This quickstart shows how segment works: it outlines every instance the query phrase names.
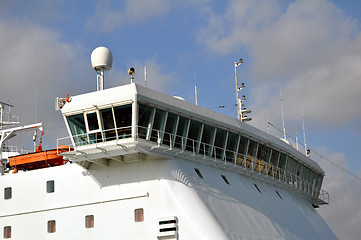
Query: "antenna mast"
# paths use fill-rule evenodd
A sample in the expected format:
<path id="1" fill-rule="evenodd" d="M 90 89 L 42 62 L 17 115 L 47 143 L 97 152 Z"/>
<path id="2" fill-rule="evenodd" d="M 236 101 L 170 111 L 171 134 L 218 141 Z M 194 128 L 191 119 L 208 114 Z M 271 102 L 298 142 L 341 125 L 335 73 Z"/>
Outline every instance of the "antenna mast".
<path id="1" fill-rule="evenodd" d="M 147 87 L 147 69 L 145 65 L 144 68 L 144 75 L 145 83 L 145 87 Z"/>
<path id="2" fill-rule="evenodd" d="M 305 153 L 309 158 L 310 154 L 310 153 L 308 149 L 307 148 L 306 139 L 305 128 L 304 119 L 303 104 L 302 106 L 302 119 L 303 133 L 304 141 Z"/>
<path id="3" fill-rule="evenodd" d="M 287 139 L 286 134 L 285 124 L 284 117 L 284 109 L 283 104 L 282 91 L 282 87 L 280 82 L 280 93 L 281 109 L 282 122 L 283 130 L 284 137 L 285 141 Z"/>
<path id="4" fill-rule="evenodd" d="M 244 105 L 243 103 L 246 99 L 244 94 L 241 99 L 240 97 L 239 99 L 239 93 L 245 86 L 243 82 L 239 88 L 238 84 L 237 67 L 241 64 L 243 63 L 243 59 L 241 58 L 239 62 L 234 62 L 235 68 L 235 77 L 236 91 L 237 109 L 237 114 L 240 121 L 244 122 L 252 120 L 252 118 L 246 116 L 245 114 L 251 113 L 251 110 L 247 109 L 243 107 Z"/>
<path id="5" fill-rule="evenodd" d="M 195 104 L 198 105 L 198 102 L 197 89 L 196 75 L 196 71 L 194 69 L 194 73 L 195 85 Z"/>
<path id="6" fill-rule="evenodd" d="M 299 150 L 299 147 L 298 144 L 299 146 L 298 141 L 298 136 L 297 127 L 296 130 L 296 150 Z"/>

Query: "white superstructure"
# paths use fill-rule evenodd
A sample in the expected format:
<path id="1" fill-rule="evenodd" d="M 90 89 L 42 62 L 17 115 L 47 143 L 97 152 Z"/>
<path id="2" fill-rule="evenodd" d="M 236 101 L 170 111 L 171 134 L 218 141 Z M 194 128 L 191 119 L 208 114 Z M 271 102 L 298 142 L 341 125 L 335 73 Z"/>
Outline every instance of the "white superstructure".
<path id="1" fill-rule="evenodd" d="M 70 137 L 57 140 L 59 145 L 69 146 L 68 151 L 61 154 L 70 162 L 64 165 L 5 175 L 0 177 L 0 189 L 4 189 L 4 196 L 0 200 L 0 225 L 4 238 L 21 239 L 220 239 L 338 239 L 314 209 L 328 202 L 328 194 L 321 189 L 324 173 L 318 164 L 286 143 L 243 122 L 165 94 L 132 83 L 127 85 L 71 97 L 60 107 Z"/>

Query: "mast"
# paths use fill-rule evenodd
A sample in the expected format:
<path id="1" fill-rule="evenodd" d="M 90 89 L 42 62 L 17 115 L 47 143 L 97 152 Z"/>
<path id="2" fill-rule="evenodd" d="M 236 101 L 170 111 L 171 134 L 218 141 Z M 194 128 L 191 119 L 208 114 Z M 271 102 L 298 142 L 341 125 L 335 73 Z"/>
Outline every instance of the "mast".
<path id="1" fill-rule="evenodd" d="M 198 101 L 197 90 L 197 86 L 196 75 L 196 71 L 194 71 L 195 86 L 195 104 L 198 105 Z"/>
<path id="2" fill-rule="evenodd" d="M 308 149 L 307 150 L 306 138 L 305 129 L 304 118 L 303 105 L 302 108 L 302 121 L 303 131 L 304 145 L 305 149 L 305 153 L 309 158 L 310 154 L 310 153 Z"/>
<path id="3" fill-rule="evenodd" d="M 283 131 L 284 139 L 287 140 L 286 133 L 285 125 L 284 114 L 283 100 L 282 95 L 282 87 L 280 82 L 280 94 L 281 110 L 282 121 Z"/>
<path id="4" fill-rule="evenodd" d="M 145 83 L 145 87 L 147 87 L 147 69 L 145 65 L 144 68 L 144 77 Z"/>
<path id="5" fill-rule="evenodd" d="M 240 97 L 239 99 L 239 93 L 245 86 L 243 82 L 239 88 L 238 84 L 237 67 L 241 64 L 243 63 L 243 59 L 241 58 L 239 62 L 234 62 L 235 68 L 235 76 L 236 92 L 237 108 L 237 112 L 238 118 L 239 120 L 244 122 L 252 120 L 253 119 L 244 114 L 252 113 L 250 112 L 252 111 L 243 107 L 244 105 L 243 103 L 246 99 L 244 94 L 241 99 Z"/>

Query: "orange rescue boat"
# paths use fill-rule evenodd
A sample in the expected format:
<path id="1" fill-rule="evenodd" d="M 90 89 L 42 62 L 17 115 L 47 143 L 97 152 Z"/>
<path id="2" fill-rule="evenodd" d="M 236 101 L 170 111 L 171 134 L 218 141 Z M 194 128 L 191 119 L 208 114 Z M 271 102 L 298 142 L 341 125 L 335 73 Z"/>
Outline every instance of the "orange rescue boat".
<path id="1" fill-rule="evenodd" d="M 15 156 L 9 158 L 9 162 L 10 166 L 14 167 L 16 173 L 18 169 L 19 170 L 31 170 L 62 165 L 66 164 L 69 161 L 63 159 L 63 156 L 57 154 L 59 154 L 73 150 L 71 147 L 62 145 L 57 148 L 50 150 L 43 151 L 38 148 L 36 152 L 32 153 Z"/>

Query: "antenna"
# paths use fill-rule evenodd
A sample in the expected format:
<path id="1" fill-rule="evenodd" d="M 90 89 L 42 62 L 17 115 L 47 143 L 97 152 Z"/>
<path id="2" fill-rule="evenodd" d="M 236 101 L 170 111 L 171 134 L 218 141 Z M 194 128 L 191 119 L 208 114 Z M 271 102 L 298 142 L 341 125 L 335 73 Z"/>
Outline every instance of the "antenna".
<path id="1" fill-rule="evenodd" d="M 145 65 L 144 68 L 144 75 L 145 83 L 145 87 L 147 87 L 147 69 Z"/>
<path id="2" fill-rule="evenodd" d="M 286 135 L 285 123 L 284 118 L 284 114 L 283 101 L 282 94 L 282 90 L 281 81 L 280 84 L 280 93 L 281 109 L 282 123 L 283 129 L 284 139 L 287 140 Z"/>
<path id="3" fill-rule="evenodd" d="M 108 48 L 104 47 L 99 47 L 95 49 L 94 49 L 91 55 L 91 60 L 92 68 L 98 73 L 97 78 L 97 91 L 100 91 L 104 89 L 104 71 L 110 70 L 112 67 L 113 58 L 111 52 Z"/>
<path id="4" fill-rule="evenodd" d="M 267 120 L 266 118 L 267 124 L 267 133 L 270 134 L 270 130 L 269 121 L 269 117 L 267 113 Z"/>
<path id="5" fill-rule="evenodd" d="M 296 128 L 296 140 L 295 138 L 296 142 L 296 150 L 299 150 L 299 147 L 298 144 L 299 146 L 298 141 L 298 137 L 297 126 Z"/>
<path id="6" fill-rule="evenodd" d="M 308 157 L 310 156 L 310 152 L 307 148 L 306 139 L 305 126 L 304 121 L 304 117 L 303 104 L 302 106 L 302 119 L 303 133 L 304 141 L 305 153 Z"/>
<path id="7" fill-rule="evenodd" d="M 196 70 L 194 70 L 194 74 L 195 84 L 195 102 L 197 106 L 198 104 L 197 88 L 196 75 Z"/>
<path id="8" fill-rule="evenodd" d="M 241 64 L 243 63 L 243 59 L 241 58 L 239 62 L 234 62 L 235 68 L 235 75 L 236 93 L 237 107 L 237 111 L 238 117 L 240 121 L 244 122 L 252 120 L 252 118 L 246 116 L 245 114 L 251 113 L 251 110 L 242 107 L 245 105 L 243 103 L 246 99 L 244 94 L 240 100 L 239 95 L 239 93 L 245 86 L 243 82 L 239 88 L 238 84 L 237 67 Z"/>

